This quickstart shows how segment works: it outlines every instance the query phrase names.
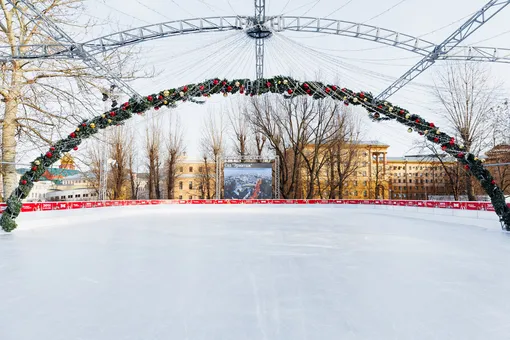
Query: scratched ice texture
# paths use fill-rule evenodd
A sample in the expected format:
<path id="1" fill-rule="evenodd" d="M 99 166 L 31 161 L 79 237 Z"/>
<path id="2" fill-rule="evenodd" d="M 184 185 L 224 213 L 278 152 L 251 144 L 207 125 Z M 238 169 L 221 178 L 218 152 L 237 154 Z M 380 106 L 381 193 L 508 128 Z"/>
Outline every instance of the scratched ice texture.
<path id="1" fill-rule="evenodd" d="M 510 339 L 510 236 L 498 229 L 497 221 L 476 222 L 472 219 L 383 210 L 321 207 L 223 206 L 160 206 L 146 207 L 92 209 L 80 215 L 62 211 L 53 222 L 39 223 L 44 213 L 25 214 L 20 220 L 23 224 L 17 232 L 0 235 L 0 340 L 91 340 L 216 339 L 220 340 L 265 339 L 299 340 L 352 339 Z M 30 228 L 32 223 L 41 227 Z"/>

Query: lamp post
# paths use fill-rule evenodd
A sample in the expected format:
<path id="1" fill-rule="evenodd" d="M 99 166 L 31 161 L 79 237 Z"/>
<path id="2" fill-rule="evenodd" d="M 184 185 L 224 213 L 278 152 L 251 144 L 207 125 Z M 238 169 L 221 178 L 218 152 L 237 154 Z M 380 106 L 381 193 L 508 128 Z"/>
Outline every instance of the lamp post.
<path id="1" fill-rule="evenodd" d="M 103 163 L 100 172 L 100 182 L 99 199 L 104 201 L 108 199 L 107 190 L 108 165 L 115 165 L 116 161 L 112 159 L 109 158 L 102 162 Z"/>

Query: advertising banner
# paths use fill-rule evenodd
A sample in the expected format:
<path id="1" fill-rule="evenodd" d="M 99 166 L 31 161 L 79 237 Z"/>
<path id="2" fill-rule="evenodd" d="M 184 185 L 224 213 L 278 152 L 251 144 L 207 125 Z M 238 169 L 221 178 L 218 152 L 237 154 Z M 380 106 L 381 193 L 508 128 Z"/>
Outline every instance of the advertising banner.
<path id="1" fill-rule="evenodd" d="M 224 199 L 240 199 L 244 200 L 253 199 L 272 199 L 272 163 L 236 163 L 230 162 L 224 164 Z"/>

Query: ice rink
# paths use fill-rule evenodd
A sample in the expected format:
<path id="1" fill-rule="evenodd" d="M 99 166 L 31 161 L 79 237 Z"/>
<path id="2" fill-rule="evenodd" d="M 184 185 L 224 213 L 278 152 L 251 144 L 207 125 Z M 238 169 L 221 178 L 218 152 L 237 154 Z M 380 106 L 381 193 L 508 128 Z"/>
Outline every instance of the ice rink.
<path id="1" fill-rule="evenodd" d="M 54 220 L 49 219 L 50 213 L 31 213 L 20 216 L 21 228 L 14 233 L 0 235 L 0 340 L 93 340 L 214 339 L 223 340 L 262 339 L 309 340 L 384 339 L 510 339 L 510 235 L 502 232 L 494 219 L 484 220 L 412 212 L 363 208 L 319 206 L 156 206 L 95 209 L 54 213 Z"/>

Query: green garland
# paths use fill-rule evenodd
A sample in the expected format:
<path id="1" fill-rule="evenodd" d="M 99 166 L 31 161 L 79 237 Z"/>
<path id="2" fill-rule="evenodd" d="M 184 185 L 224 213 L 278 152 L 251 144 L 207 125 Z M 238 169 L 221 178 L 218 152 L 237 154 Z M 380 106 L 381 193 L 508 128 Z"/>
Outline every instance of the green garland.
<path id="1" fill-rule="evenodd" d="M 157 110 L 164 106 L 173 107 L 179 102 L 187 100 L 198 103 L 204 103 L 196 98 L 222 93 L 225 96 L 238 93 L 253 96 L 268 93 L 277 93 L 289 98 L 305 95 L 311 96 L 315 99 L 330 97 L 336 100 L 341 100 L 347 105 L 361 105 L 369 112 L 369 116 L 373 121 L 394 120 L 409 127 L 408 132 L 416 131 L 432 142 L 441 146 L 444 151 L 453 156 L 462 164 L 469 173 L 477 178 L 489 196 L 502 224 L 506 230 L 510 230 L 510 208 L 506 205 L 504 195 L 487 169 L 483 167 L 482 161 L 476 158 L 473 154 L 464 152 L 463 147 L 455 142 L 454 138 L 442 132 L 432 123 L 427 121 L 421 117 L 389 102 L 374 100 L 371 93 L 355 92 L 348 89 L 318 82 L 300 82 L 289 77 L 278 76 L 273 78 L 254 81 L 244 79 L 230 80 L 212 79 L 196 84 L 189 84 L 179 88 L 169 89 L 141 98 L 134 97 L 119 107 L 94 118 L 83 122 L 66 138 L 55 143 L 46 153 L 41 155 L 31 163 L 31 168 L 21 177 L 19 185 L 7 200 L 7 206 L 0 220 L 0 224 L 4 231 L 10 232 L 16 228 L 15 218 L 20 214 L 23 199 L 27 197 L 34 184 L 52 164 L 61 158 L 63 154 L 72 150 L 76 150 L 83 140 L 108 127 L 119 125 L 136 114 L 141 114 L 150 109 Z"/>

